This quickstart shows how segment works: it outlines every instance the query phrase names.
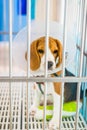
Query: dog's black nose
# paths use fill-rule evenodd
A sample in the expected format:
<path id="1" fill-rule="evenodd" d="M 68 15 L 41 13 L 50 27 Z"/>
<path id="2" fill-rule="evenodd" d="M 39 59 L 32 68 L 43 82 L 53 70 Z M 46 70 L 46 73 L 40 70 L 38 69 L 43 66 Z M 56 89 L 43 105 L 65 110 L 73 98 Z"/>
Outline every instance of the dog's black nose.
<path id="1" fill-rule="evenodd" d="M 53 62 L 52 61 L 48 61 L 48 69 L 49 69 L 53 66 Z"/>

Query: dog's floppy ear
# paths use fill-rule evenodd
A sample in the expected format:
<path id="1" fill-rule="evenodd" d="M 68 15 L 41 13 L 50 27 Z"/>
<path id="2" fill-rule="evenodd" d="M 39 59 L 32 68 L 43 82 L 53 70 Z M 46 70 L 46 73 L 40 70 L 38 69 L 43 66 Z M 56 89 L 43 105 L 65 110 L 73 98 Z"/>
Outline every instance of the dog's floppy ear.
<path id="1" fill-rule="evenodd" d="M 35 40 L 35 41 L 31 43 L 30 50 L 30 67 L 32 71 L 33 71 L 37 70 L 40 66 L 40 59 L 37 51 L 38 41 L 39 40 Z M 25 54 L 25 58 L 27 61 L 27 51 Z"/>
<path id="2" fill-rule="evenodd" d="M 62 62 L 62 51 L 63 47 L 62 49 L 62 44 L 59 40 L 55 39 L 56 42 L 58 47 L 58 58 L 59 56 L 58 62 L 56 66 L 56 67 L 60 67 L 59 66 Z"/>

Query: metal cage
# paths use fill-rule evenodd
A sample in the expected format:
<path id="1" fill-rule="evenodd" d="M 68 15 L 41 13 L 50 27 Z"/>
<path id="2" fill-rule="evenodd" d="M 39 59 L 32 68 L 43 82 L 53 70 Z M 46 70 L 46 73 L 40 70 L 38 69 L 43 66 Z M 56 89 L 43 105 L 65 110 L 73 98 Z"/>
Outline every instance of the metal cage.
<path id="1" fill-rule="evenodd" d="M 9 59 L 9 63 L 7 60 L 9 67 L 9 75 L 5 76 L 4 76 L 0 74 L 0 129 L 3 130 L 32 130 L 46 130 L 49 128 L 45 126 L 47 126 L 48 122 L 46 120 L 46 103 L 47 83 L 50 82 L 62 82 L 61 99 L 60 120 L 60 125 L 59 129 L 62 130 L 87 130 L 87 54 L 85 50 L 87 46 L 86 47 L 87 41 L 86 43 L 87 27 L 87 10 L 86 8 L 87 0 L 81 0 L 79 1 L 79 5 L 77 9 L 78 18 L 77 19 L 76 26 L 77 30 L 76 35 L 76 44 L 77 48 L 76 59 L 77 64 L 76 69 L 76 77 L 66 77 L 64 76 L 65 72 L 65 53 L 66 47 L 67 27 L 67 20 L 66 18 L 67 16 L 68 0 L 62 0 L 63 2 L 63 13 L 64 17 L 63 24 L 63 31 L 64 35 L 63 40 L 63 63 L 62 68 L 63 72 L 61 77 L 48 77 L 47 62 L 48 45 L 49 31 L 49 19 L 50 11 L 49 13 L 50 7 L 50 0 L 44 1 L 46 2 L 45 21 L 45 32 L 46 42 L 45 46 L 46 52 L 45 62 L 46 62 L 44 74 L 46 76 L 42 77 L 31 77 L 30 74 L 30 48 L 31 28 L 31 1 L 27 0 L 27 49 L 28 53 L 27 72 L 27 76 L 13 76 L 12 73 L 13 65 L 14 67 L 12 60 L 12 50 L 13 34 L 15 34 L 12 29 L 12 9 L 13 5 L 12 0 L 9 0 L 9 32 L 6 33 L 2 32 L 0 34 L 4 34 L 2 35 L 8 34 L 9 36 L 9 45 L 8 52 L 6 47 L 5 52 L 7 51 L 6 55 Z M 63 96 L 64 82 L 77 82 L 78 84 L 77 99 L 77 107 L 76 116 L 72 117 L 70 117 L 62 118 L 62 106 L 63 102 L 62 100 Z M 43 121 L 39 121 L 35 120 L 35 118 L 29 115 L 29 107 L 31 106 L 33 98 L 33 92 L 31 86 L 33 82 L 45 82 L 46 88 L 45 87 L 44 104 L 45 104 L 44 111 L 44 116 Z M 79 110 L 80 93 L 81 83 L 82 85 L 82 89 L 84 93 L 83 99 L 82 110 L 79 114 L 78 108 Z M 0 61 L 0 66 L 3 65 L 3 57 Z M 1 44 L 0 49 L 4 46 L 5 45 Z M 3 51 L 0 50 L 1 55 Z M 80 37 L 80 43 L 79 40 L 79 35 Z"/>

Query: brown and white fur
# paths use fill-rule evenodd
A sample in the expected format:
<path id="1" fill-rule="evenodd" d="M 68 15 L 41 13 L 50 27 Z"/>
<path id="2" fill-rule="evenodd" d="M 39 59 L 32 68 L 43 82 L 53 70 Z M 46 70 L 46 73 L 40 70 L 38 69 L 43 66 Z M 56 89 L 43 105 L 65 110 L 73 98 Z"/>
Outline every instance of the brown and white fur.
<path id="1" fill-rule="evenodd" d="M 42 37 L 32 42 L 30 48 L 30 67 L 32 71 L 41 70 L 41 71 L 43 70 L 44 72 L 45 64 L 45 37 Z M 50 37 L 49 36 L 48 55 L 48 70 L 52 70 L 56 68 L 60 67 L 60 66 L 62 63 L 62 45 L 60 41 L 54 38 Z M 53 116 L 50 122 L 49 123 L 49 129 L 53 129 L 54 125 L 55 127 L 59 127 L 59 123 L 60 107 L 60 98 L 61 84 L 60 82 L 56 83 L 54 83 L 50 82 L 49 84 L 48 82 L 47 93 L 48 94 L 52 94 L 53 96 L 54 108 L 53 112 Z M 65 95 L 66 99 L 67 100 L 63 99 L 66 101 L 71 100 L 70 98 L 75 97 L 76 99 L 76 92 L 75 94 L 77 88 L 77 84 L 76 83 L 72 84 L 70 84 L 70 85 L 66 83 L 66 85 L 64 87 L 64 95 L 66 91 L 67 92 L 69 92 Z M 38 86 L 35 82 L 35 93 L 34 102 L 30 110 L 30 113 L 35 113 L 35 116 L 38 112 L 37 111 L 38 104 L 39 106 L 40 100 L 42 95 L 39 89 L 38 90 Z M 69 72 L 66 69 L 67 76 L 75 76 Z M 43 83 L 42 86 L 43 92 L 44 90 L 45 85 Z M 25 58 L 27 61 L 27 51 L 25 54 Z M 61 71 L 60 71 L 56 74 L 59 75 L 61 74 Z M 72 96 L 72 92 L 74 92 L 73 94 Z M 51 76 L 53 76 L 52 74 Z"/>

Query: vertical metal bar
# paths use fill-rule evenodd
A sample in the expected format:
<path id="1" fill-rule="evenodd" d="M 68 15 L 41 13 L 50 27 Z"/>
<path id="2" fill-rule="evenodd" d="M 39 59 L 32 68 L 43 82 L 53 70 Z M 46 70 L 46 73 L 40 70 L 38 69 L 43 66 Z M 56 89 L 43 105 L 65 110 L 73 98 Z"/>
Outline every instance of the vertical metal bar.
<path id="1" fill-rule="evenodd" d="M 46 15 L 45 28 L 45 54 L 46 52 L 45 59 L 45 76 L 47 79 L 48 71 L 48 53 L 49 39 L 49 6 L 50 8 L 49 4 L 50 6 L 49 0 L 47 0 L 46 5 Z"/>
<path id="2" fill-rule="evenodd" d="M 80 0 L 79 5 L 77 12 L 77 16 L 78 14 L 77 19 L 77 23 L 76 36 L 78 36 L 78 33 L 82 32 L 81 31 L 81 26 L 80 28 L 81 24 L 81 19 L 82 7 L 82 0 Z M 77 45 L 78 43 L 78 37 L 77 39 Z"/>
<path id="3" fill-rule="evenodd" d="M 86 82 L 83 84 L 82 89 L 83 89 L 83 111 L 82 112 L 84 119 L 87 121 L 87 82 Z M 83 76 L 86 76 L 87 75 L 87 57 L 85 56 L 85 58 L 84 58 L 85 60 L 84 60 L 84 75 Z M 85 39 L 85 43 L 86 43 L 86 39 Z M 86 45 L 86 44 L 85 45 Z M 86 47 L 86 46 L 85 46 Z"/>
<path id="4" fill-rule="evenodd" d="M 67 0 L 65 0 L 64 5 L 64 16 L 63 29 L 63 54 L 62 58 L 63 56 L 62 68 L 63 72 L 62 73 L 62 77 L 66 76 L 65 75 L 65 55 L 66 45 L 67 31 L 67 26 L 66 22 L 67 18 L 66 20 L 67 16 Z M 62 115 L 63 101 L 64 87 L 64 82 L 62 82 L 61 93 L 60 106 L 60 124 L 59 129 L 61 130 L 62 126 Z"/>
<path id="5" fill-rule="evenodd" d="M 79 76 L 80 78 L 82 75 L 83 61 L 83 57 L 84 55 L 83 54 L 85 42 L 85 33 L 86 29 L 85 31 L 86 27 L 86 0 L 84 0 L 83 3 L 83 20 L 82 24 L 83 22 L 82 29 L 82 36 L 81 41 L 82 45 L 81 43 L 81 49 L 80 62 Z M 79 129 L 78 128 L 78 123 L 79 113 L 79 109 L 80 95 L 81 83 L 82 82 L 78 83 L 77 90 L 77 105 L 76 118 L 75 130 Z"/>
<path id="6" fill-rule="evenodd" d="M 87 123 L 87 82 L 85 83 L 85 97 L 86 97 L 86 104 L 85 104 L 85 119 Z M 87 41 L 87 12 L 86 12 L 86 38 L 85 41 L 86 43 L 85 46 L 86 48 L 85 51 L 87 51 L 87 42 L 86 42 Z M 85 68 L 86 68 L 86 73 L 85 76 L 87 76 L 87 56 L 86 56 L 86 65 Z M 87 2 L 87 1 L 86 1 Z M 87 3 L 86 4 L 87 4 Z"/>
<path id="7" fill-rule="evenodd" d="M 76 44 L 79 45 L 79 37 L 80 39 L 79 35 L 82 29 L 81 28 L 81 19 L 82 5 L 82 0 L 80 0 L 79 5 L 77 12 L 78 17 L 77 18 L 77 24 L 76 35 L 77 39 L 76 40 Z M 79 53 L 78 55 L 79 51 L 77 49 L 76 54 L 76 65 L 77 63 L 76 68 L 76 72 L 75 70 L 76 74 L 76 77 L 78 75 L 78 71 L 79 69 L 78 65 L 79 61 Z"/>
<path id="8" fill-rule="evenodd" d="M 9 0 L 9 77 L 12 77 L 12 0 Z"/>
<path id="9" fill-rule="evenodd" d="M 31 29 L 31 0 L 27 0 L 27 76 L 29 79 L 30 75 L 30 37 L 31 31 L 30 33 Z M 29 84 L 27 81 L 27 93 L 26 91 L 27 95 L 27 130 L 29 129 L 29 110 L 28 112 L 29 106 L 29 102 L 28 97 L 29 99 L 29 95 L 28 92 L 29 94 L 28 87 L 29 89 Z"/>
<path id="10" fill-rule="evenodd" d="M 77 41 L 77 43 L 75 44 L 80 45 L 80 36 L 82 32 L 82 28 L 81 24 L 82 26 L 83 13 L 83 0 L 80 0 L 79 3 L 78 16 L 77 29 L 76 33 L 77 39 L 76 43 Z M 76 54 L 77 52 L 76 57 L 77 55 L 76 59 L 78 65 L 79 63 L 79 57 L 80 59 L 79 55 L 79 51 L 77 50 Z M 76 66 L 76 75 L 80 74 L 79 73 L 79 68 L 80 67 Z"/>
<path id="11" fill-rule="evenodd" d="M 12 0 L 9 0 L 9 78 L 13 77 L 12 76 Z M 10 130 L 12 130 L 12 102 L 11 89 L 11 81 L 9 84 L 9 93 L 10 107 Z"/>
<path id="12" fill-rule="evenodd" d="M 27 76 L 30 77 L 30 43 L 31 29 L 31 0 L 27 0 L 27 60 L 28 58 L 27 63 Z"/>
<path id="13" fill-rule="evenodd" d="M 83 109 L 82 113 L 84 118 L 87 116 L 86 111 L 86 101 L 85 103 L 86 95 L 86 89 L 87 83 L 85 82 L 86 83 L 82 83 L 82 88 L 80 89 L 83 89 L 83 94 L 84 92 L 83 97 Z M 82 74 L 84 76 L 86 76 L 87 72 L 87 56 L 84 55 L 83 65 L 83 69 Z M 84 41 L 85 42 L 84 49 L 84 54 L 87 48 L 85 47 L 87 46 L 86 43 L 86 38 L 87 32 L 87 28 L 85 28 L 85 34 L 84 38 L 85 36 Z M 87 25 L 87 15 L 86 17 L 86 27 Z"/>
<path id="14" fill-rule="evenodd" d="M 46 11 L 45 24 L 45 55 L 46 53 L 45 58 L 45 78 L 47 78 L 48 72 L 48 55 L 47 57 L 48 53 L 48 49 L 49 39 L 49 11 L 50 3 L 49 2 L 51 1 L 47 0 L 46 3 Z M 47 92 L 47 82 L 45 82 L 45 86 L 44 91 L 45 92 L 44 95 L 44 121 L 43 130 L 47 129 L 46 128 L 46 104 L 47 96 L 46 98 Z"/>

